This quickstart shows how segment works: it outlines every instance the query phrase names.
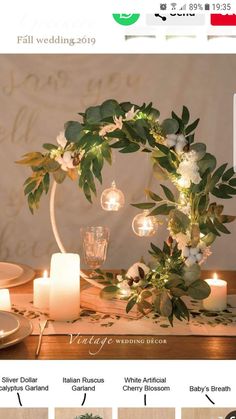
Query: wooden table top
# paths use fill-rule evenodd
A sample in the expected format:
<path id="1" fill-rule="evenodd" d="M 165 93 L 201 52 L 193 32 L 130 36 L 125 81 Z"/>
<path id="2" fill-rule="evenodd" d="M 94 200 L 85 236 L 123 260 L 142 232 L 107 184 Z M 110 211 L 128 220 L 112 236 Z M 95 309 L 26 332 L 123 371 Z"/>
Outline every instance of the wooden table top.
<path id="1" fill-rule="evenodd" d="M 89 339 L 93 336 L 86 336 L 87 340 L 82 343 L 74 342 L 70 344 L 68 336 L 62 336 L 55 335 L 43 337 L 42 345 L 40 355 L 38 359 L 47 360 L 115 359 L 119 360 L 124 359 L 208 359 L 216 360 L 219 359 L 225 359 L 229 360 L 236 359 L 236 337 L 178 336 L 124 336 L 115 335 L 111 343 L 106 342 L 102 347 L 103 342 L 107 339 L 107 335 L 99 335 L 100 343 L 91 345 Z M 30 336 L 19 344 L 0 351 L 0 359 L 14 359 L 16 360 L 35 359 L 35 353 L 38 342 L 38 336 Z M 218 271 L 219 277 L 228 281 L 228 292 L 232 294 L 236 294 L 236 272 L 232 271 Z M 11 293 L 32 293 L 32 288 L 33 282 L 17 287 L 11 289 Z M 212 277 L 212 271 L 202 271 L 202 278 L 208 278 Z M 121 343 L 120 339 L 128 339 L 129 343 Z M 97 354 L 90 355 L 91 350 Z"/>

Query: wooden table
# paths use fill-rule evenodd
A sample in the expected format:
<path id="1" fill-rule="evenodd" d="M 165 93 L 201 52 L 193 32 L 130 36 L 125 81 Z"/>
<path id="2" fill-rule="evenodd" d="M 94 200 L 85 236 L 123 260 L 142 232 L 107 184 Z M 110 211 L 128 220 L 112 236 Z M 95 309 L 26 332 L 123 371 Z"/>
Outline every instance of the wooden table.
<path id="1" fill-rule="evenodd" d="M 100 346 L 92 346 L 99 352 L 95 355 L 90 355 L 89 352 L 91 348 L 91 344 L 78 344 L 75 342 L 70 345 L 68 336 L 44 336 L 39 359 L 44 360 L 52 359 L 56 360 L 83 359 L 210 359 L 214 360 L 219 359 L 236 359 L 236 337 L 178 336 L 144 336 L 126 336 L 125 339 L 136 340 L 136 343 L 121 344 L 115 341 L 115 339 L 124 339 L 124 336 L 115 336 L 112 344 L 107 344 L 99 351 Z M 0 359 L 35 359 L 35 352 L 38 341 L 38 336 L 30 336 L 21 343 L 12 347 L 0 351 Z M 227 280 L 229 293 L 236 294 L 236 272 L 230 271 L 222 271 L 218 273 L 221 278 Z M 32 293 L 32 281 L 28 284 L 11 289 L 11 293 Z M 166 344 L 154 344 L 147 342 L 154 338 L 157 340 L 166 341 Z M 212 277 L 212 272 L 208 271 L 203 271 L 202 278 L 208 278 Z M 101 335 L 99 339 L 106 338 L 106 335 Z"/>

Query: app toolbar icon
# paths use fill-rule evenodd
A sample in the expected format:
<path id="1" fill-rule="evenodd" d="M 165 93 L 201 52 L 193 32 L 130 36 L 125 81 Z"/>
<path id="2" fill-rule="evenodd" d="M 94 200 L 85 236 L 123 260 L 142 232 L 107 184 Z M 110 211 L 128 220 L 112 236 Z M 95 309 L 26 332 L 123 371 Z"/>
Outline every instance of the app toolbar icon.
<path id="1" fill-rule="evenodd" d="M 140 16 L 140 14 L 127 14 L 121 13 L 123 14 L 113 14 L 113 17 L 115 21 L 121 25 L 128 26 L 133 24 L 136 23 Z"/>

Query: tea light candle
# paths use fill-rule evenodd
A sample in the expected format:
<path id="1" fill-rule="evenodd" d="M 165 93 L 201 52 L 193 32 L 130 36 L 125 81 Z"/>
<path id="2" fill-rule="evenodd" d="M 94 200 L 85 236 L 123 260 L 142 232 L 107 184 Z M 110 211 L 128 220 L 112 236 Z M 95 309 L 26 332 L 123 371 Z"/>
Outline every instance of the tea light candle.
<path id="1" fill-rule="evenodd" d="M 80 310 L 80 259 L 79 255 L 70 253 L 57 253 L 52 255 L 50 275 L 51 277 L 50 300 L 50 319 L 58 321 L 68 321 L 75 320 L 78 318 Z"/>
<path id="2" fill-rule="evenodd" d="M 205 281 L 207 282 L 211 289 L 211 293 L 210 293 L 209 297 L 203 300 L 203 308 L 210 311 L 221 311 L 226 309 L 227 307 L 227 282 L 221 279 L 218 279 L 217 274 L 214 274 L 213 278 L 211 279 L 206 279 Z"/>
<path id="3" fill-rule="evenodd" d="M 42 310 L 47 310 L 49 309 L 49 305 L 50 287 L 51 281 L 48 277 L 47 271 L 44 271 L 43 277 L 41 278 L 36 278 L 34 281 L 34 306 Z"/>
<path id="4" fill-rule="evenodd" d="M 0 310 L 11 311 L 11 305 L 10 294 L 8 289 L 1 289 L 0 292 Z"/>

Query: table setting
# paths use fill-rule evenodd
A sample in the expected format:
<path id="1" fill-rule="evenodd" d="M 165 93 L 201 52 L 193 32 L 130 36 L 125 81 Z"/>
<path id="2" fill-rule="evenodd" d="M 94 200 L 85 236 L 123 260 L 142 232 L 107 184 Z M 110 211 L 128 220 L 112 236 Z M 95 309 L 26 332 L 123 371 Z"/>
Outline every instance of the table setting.
<path id="1" fill-rule="evenodd" d="M 0 350 L 22 341 L 31 335 L 39 337 L 34 356 L 39 356 L 44 336 L 94 335 L 121 336 L 205 336 L 234 337 L 236 330 L 236 293 L 221 273 L 214 272 L 206 278 L 202 266 L 212 253 L 212 244 L 224 234 L 230 234 L 228 226 L 236 217 L 225 213 L 221 201 L 233 198 L 236 193 L 236 179 L 234 170 L 225 163 L 218 167 L 215 156 L 208 152 L 205 144 L 195 142 L 195 131 L 200 119 L 190 122 L 190 112 L 184 105 L 180 117 L 173 110 L 170 117 L 160 122 L 160 112 L 150 104 L 141 106 L 128 102 L 120 103 L 113 99 L 87 109 L 81 114 L 82 122 L 70 121 L 65 123 L 65 130 L 57 135 L 56 144 L 43 144 L 44 152 L 27 152 L 17 164 L 30 168 L 31 174 L 24 183 L 24 192 L 32 215 L 38 209 L 42 195 L 50 192 L 50 221 L 59 252 L 49 255 L 50 269 L 37 271 L 26 265 L 7 261 L 0 262 Z M 111 164 L 114 151 L 126 154 L 140 151 L 151 157 L 152 168 L 163 178 L 163 183 L 157 182 L 156 191 L 146 189 L 144 202 L 130 204 L 140 211 L 132 220 L 131 227 L 137 239 L 150 238 L 149 261 L 141 259 L 127 269 L 102 270 L 103 264 L 109 256 L 109 244 L 114 238 L 106 225 L 81 226 L 80 230 L 81 250 L 80 254 L 67 251 L 57 226 L 55 197 L 57 189 L 66 179 L 74 181 L 91 204 L 96 194 L 96 181 L 102 182 L 102 170 L 105 162 Z M 126 196 L 114 180 L 108 188 L 104 189 L 100 197 L 101 210 L 117 214 L 126 204 Z M 161 248 L 156 239 L 161 224 L 166 224 L 167 237 Z M 82 257 L 90 271 L 80 270 Z M 166 186 L 167 180 L 171 187 Z"/>

